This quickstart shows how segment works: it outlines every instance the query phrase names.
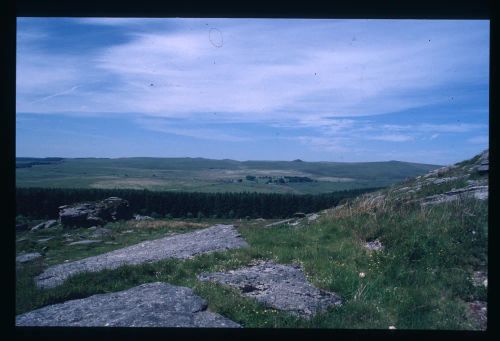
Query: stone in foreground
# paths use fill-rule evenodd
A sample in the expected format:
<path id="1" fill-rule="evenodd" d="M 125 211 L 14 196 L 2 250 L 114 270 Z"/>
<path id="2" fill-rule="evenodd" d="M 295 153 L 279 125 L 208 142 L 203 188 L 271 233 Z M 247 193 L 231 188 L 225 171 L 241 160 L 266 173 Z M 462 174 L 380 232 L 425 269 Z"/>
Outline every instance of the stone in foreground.
<path id="1" fill-rule="evenodd" d="M 207 304 L 205 300 L 194 294 L 190 288 L 175 286 L 166 283 L 157 282 L 145 284 L 126 290 L 118 292 L 94 295 L 83 299 L 72 300 L 59 304 L 50 305 L 21 315 L 16 316 L 16 326 L 73 326 L 96 327 L 112 326 L 121 327 L 177 327 L 236 328 L 240 325 L 218 314 L 207 311 Z"/>
<path id="2" fill-rule="evenodd" d="M 252 267 L 229 271 L 225 273 L 219 272 L 199 275 L 198 279 L 204 281 L 211 281 L 226 285 L 240 290 L 243 295 L 248 297 L 252 297 L 268 306 L 281 310 L 283 310 L 302 317 L 308 318 L 317 313 L 323 311 L 332 306 L 341 305 L 341 299 L 337 294 L 325 291 L 315 287 L 309 283 L 299 266 L 278 264 L 271 262 L 263 262 Z"/>
<path id="3" fill-rule="evenodd" d="M 42 256 L 41 254 L 37 252 L 32 252 L 34 253 L 27 253 L 19 255 L 16 258 L 16 262 L 21 263 L 25 263 L 36 260 L 42 258 Z"/>
<path id="4" fill-rule="evenodd" d="M 71 262 L 56 265 L 48 268 L 41 274 L 35 278 L 36 285 L 41 288 L 51 288 L 60 285 L 69 277 L 76 274 L 84 272 L 97 272 L 106 269 L 114 269 L 124 265 L 134 265 L 152 262 L 170 258 L 185 259 L 204 253 L 244 247 L 249 246 L 241 237 L 233 225 L 216 225 L 209 228 L 188 233 L 147 241 L 127 247 L 99 255 Z"/>

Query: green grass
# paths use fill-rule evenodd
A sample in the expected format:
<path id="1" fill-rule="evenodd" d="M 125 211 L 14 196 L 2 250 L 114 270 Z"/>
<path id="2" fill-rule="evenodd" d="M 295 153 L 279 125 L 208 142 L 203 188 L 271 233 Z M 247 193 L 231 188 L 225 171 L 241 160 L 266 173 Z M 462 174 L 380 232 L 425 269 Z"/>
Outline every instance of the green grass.
<path id="1" fill-rule="evenodd" d="M 66 159 L 56 163 L 16 169 L 16 187 L 85 188 L 115 188 L 144 189 L 164 191 L 231 192 L 243 192 L 315 194 L 349 189 L 386 186 L 410 177 L 422 174 L 439 166 L 392 161 L 386 162 L 348 163 L 330 162 L 249 161 L 243 162 L 231 160 L 214 160 L 199 158 L 132 158 L 110 159 L 85 158 L 83 159 Z M 262 178 L 256 182 L 245 180 L 247 175 L 258 176 L 304 176 L 318 181 L 306 183 L 268 184 Z"/>
<path id="2" fill-rule="evenodd" d="M 297 228 L 285 225 L 269 228 L 261 228 L 269 222 L 247 221 L 237 222 L 240 232 L 249 244 L 249 248 L 206 254 L 187 260 L 166 260 L 141 266 L 125 266 L 118 269 L 76 275 L 57 288 L 41 291 L 34 286 L 33 277 L 43 269 L 41 263 L 18 269 L 16 281 L 16 312 L 20 313 L 46 305 L 95 294 L 123 290 L 143 283 L 161 281 L 193 288 L 196 293 L 207 300 L 210 309 L 248 327 L 359 328 L 375 328 L 387 329 L 390 324 L 400 329 L 473 329 L 479 327 L 467 315 L 465 302 L 477 299 L 486 300 L 486 289 L 473 287 L 468 278 L 472 271 L 487 269 L 487 203 L 471 200 L 424 208 L 417 206 L 388 206 L 384 209 L 370 212 L 329 213 L 316 222 Z M 281 263 L 298 263 L 303 265 L 307 278 L 317 287 L 337 293 L 344 299 L 343 305 L 316 316 L 310 320 L 303 320 L 286 313 L 267 308 L 256 301 L 239 295 L 237 291 L 220 285 L 198 281 L 195 276 L 200 273 L 236 269 L 263 258 Z M 369 253 L 362 245 L 363 241 L 379 238 L 385 246 L 384 251 Z M 121 245 L 148 237 L 137 232 L 137 237 L 129 236 Z M 53 255 L 54 259 L 72 258 L 71 250 L 67 248 L 64 255 Z M 75 251 L 73 258 L 83 257 L 84 251 Z M 118 224 L 112 228 L 117 230 L 129 228 Z M 152 233 L 165 234 L 170 230 L 164 229 Z M 366 277 L 360 279 L 359 272 L 366 272 Z M 94 249 L 86 254 L 104 251 Z"/>

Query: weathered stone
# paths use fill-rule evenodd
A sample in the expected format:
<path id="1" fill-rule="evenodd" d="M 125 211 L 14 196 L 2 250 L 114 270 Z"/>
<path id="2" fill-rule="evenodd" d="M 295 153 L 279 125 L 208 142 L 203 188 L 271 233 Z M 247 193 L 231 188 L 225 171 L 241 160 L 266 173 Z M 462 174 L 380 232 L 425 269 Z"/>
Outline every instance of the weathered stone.
<path id="1" fill-rule="evenodd" d="M 85 245 L 89 244 L 98 243 L 102 241 L 100 240 L 79 240 L 81 241 L 72 242 L 67 245 L 73 246 L 71 245 Z"/>
<path id="2" fill-rule="evenodd" d="M 309 222 L 311 222 L 317 220 L 319 217 L 319 215 L 315 213 L 312 214 L 307 217 Z"/>
<path id="3" fill-rule="evenodd" d="M 459 189 L 452 190 L 442 194 L 439 194 L 423 198 L 421 201 L 421 205 L 424 206 L 444 203 L 454 201 L 459 199 L 468 197 L 472 197 L 479 200 L 484 200 L 488 199 L 488 186 L 469 186 Z"/>
<path id="4" fill-rule="evenodd" d="M 91 202 L 79 203 L 72 205 L 61 206 L 59 214 L 61 224 L 62 224 L 66 227 L 88 227 L 96 225 L 103 225 L 109 221 L 114 221 L 122 219 L 128 219 L 132 216 L 128 202 L 128 201 L 115 197 L 111 197 L 104 200 L 96 202 Z"/>
<path id="5" fill-rule="evenodd" d="M 92 234 L 89 236 L 92 238 L 101 238 L 105 236 L 111 235 L 112 233 L 112 231 L 110 229 L 106 228 L 96 228 Z"/>
<path id="6" fill-rule="evenodd" d="M 39 239 L 36 241 L 39 243 L 45 243 L 50 240 L 54 239 L 54 237 L 49 237 L 45 238 Z"/>
<path id="7" fill-rule="evenodd" d="M 148 216 L 139 215 L 135 215 L 134 219 L 138 221 L 147 220 L 155 220 L 152 217 Z"/>
<path id="8" fill-rule="evenodd" d="M 35 231 L 37 230 L 50 228 L 57 225 L 58 223 L 58 221 L 56 220 L 49 220 L 45 222 L 43 222 L 37 225 L 32 228 L 31 227 L 31 231 Z"/>
<path id="9" fill-rule="evenodd" d="M 37 252 L 32 252 L 34 253 L 29 253 L 21 254 L 16 257 L 16 262 L 20 263 L 24 263 L 36 260 L 41 258 L 42 256 L 41 254 Z"/>
<path id="10" fill-rule="evenodd" d="M 267 262 L 262 262 L 254 266 L 226 272 L 206 273 L 199 275 L 198 279 L 202 281 L 210 281 L 230 286 L 239 290 L 243 296 L 255 298 L 256 300 L 276 309 L 283 310 L 302 317 L 308 318 L 317 313 L 325 310 L 330 307 L 340 305 L 342 300 L 337 294 L 325 291 L 312 286 L 307 280 L 299 266 L 278 264 L 269 261 Z"/>
<path id="11" fill-rule="evenodd" d="M 265 225 L 265 227 L 271 227 L 285 224 L 291 222 L 295 220 L 294 218 L 289 218 L 291 219 L 287 219 L 272 223 Z"/>
<path id="12" fill-rule="evenodd" d="M 477 169 L 478 173 L 481 174 L 487 174 L 489 170 L 489 165 L 487 164 L 483 165 L 480 165 Z"/>
<path id="13" fill-rule="evenodd" d="M 472 276 L 471 279 L 473 285 L 477 287 L 479 286 L 483 286 L 487 288 L 488 284 L 488 274 L 482 271 L 475 271 Z"/>
<path id="14" fill-rule="evenodd" d="M 16 316 L 16 326 L 54 326 L 117 327 L 193 327 L 212 328 L 216 327 L 231 328 L 236 328 L 240 325 L 218 314 L 207 311 L 207 304 L 205 300 L 194 294 L 191 288 L 175 286 L 165 283 L 156 282 L 144 284 L 127 290 L 118 292 L 94 295 L 83 299 L 72 300 L 59 304 L 50 305 L 33 311 Z"/>
<path id="15" fill-rule="evenodd" d="M 458 177 L 447 177 L 443 178 L 439 178 L 432 180 L 432 184 L 436 185 L 453 181 L 458 179 Z"/>
<path id="16" fill-rule="evenodd" d="M 189 233 L 166 237 L 160 239 L 147 241 L 124 248 L 116 250 L 96 256 L 91 257 L 72 262 L 60 264 L 50 267 L 41 274 L 35 278 L 37 286 L 41 288 L 47 288 L 54 287 L 61 284 L 69 277 L 75 274 L 83 272 L 97 272 L 106 269 L 114 269 L 124 265 L 135 265 L 149 262 L 153 262 L 169 258 L 174 258 L 183 259 L 192 257 L 199 254 L 249 246 L 241 237 L 232 225 L 215 225 L 215 226 Z"/>
<path id="17" fill-rule="evenodd" d="M 381 242 L 377 239 L 376 240 L 367 242 L 364 245 L 368 250 L 379 251 L 383 249 L 384 248 Z"/>

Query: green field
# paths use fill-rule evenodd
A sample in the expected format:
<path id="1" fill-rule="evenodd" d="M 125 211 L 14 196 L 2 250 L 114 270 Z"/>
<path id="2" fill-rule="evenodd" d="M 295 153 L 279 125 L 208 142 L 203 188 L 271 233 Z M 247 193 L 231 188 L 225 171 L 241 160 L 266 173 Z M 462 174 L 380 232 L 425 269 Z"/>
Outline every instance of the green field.
<path id="1" fill-rule="evenodd" d="M 360 188 L 387 186 L 411 177 L 423 174 L 439 166 L 433 165 L 402 162 L 397 161 L 352 163 L 287 161 L 253 161 L 215 160 L 200 158 L 120 158 L 116 159 L 86 158 L 54 160 L 50 159 L 18 158 L 16 162 L 16 187 L 109 188 L 145 189 L 163 191 L 216 192 L 243 192 L 313 194 Z"/>
<path id="2" fill-rule="evenodd" d="M 488 176 L 472 170 L 479 161 L 475 158 L 462 163 L 444 175 L 435 175 L 435 179 L 450 175 L 463 177 L 444 184 L 428 184 L 417 190 L 420 179 L 413 179 L 351 199 L 346 204 L 318 212 L 319 218 L 313 221 L 303 218 L 296 224 L 283 223 L 272 227 L 264 227 L 277 219 L 163 219 L 145 221 L 126 221 L 107 223 L 108 234 L 102 237 L 102 243 L 74 246 L 68 245 L 69 241 L 91 238 L 93 231 L 85 228 L 63 229 L 61 225 L 49 229 L 32 232 L 20 231 L 16 232 L 16 254 L 38 251 L 44 258 L 16 269 L 16 315 L 47 305 L 101 293 L 115 292 L 146 283 L 159 281 L 189 287 L 208 302 L 209 310 L 223 315 L 247 328 L 293 328 L 384 329 L 394 326 L 398 329 L 485 330 L 486 322 L 469 307 L 471 302 L 488 302 L 487 284 L 477 285 L 471 280 L 474 272 L 488 272 L 488 201 L 466 198 L 433 206 L 422 206 L 414 200 L 464 186 L 470 178 L 487 184 Z M 147 264 L 123 266 L 117 269 L 75 275 L 56 288 L 41 290 L 35 286 L 34 278 L 48 266 L 100 254 L 143 241 L 178 233 L 184 233 L 219 223 L 234 224 L 250 247 L 199 255 L 187 260 L 170 259 Z M 316 287 L 339 294 L 343 300 L 343 304 L 306 320 L 266 306 L 251 298 L 243 296 L 236 290 L 222 285 L 196 280 L 199 273 L 237 269 L 252 264 L 259 260 L 270 260 L 283 264 L 301 264 L 309 281 Z M 378 239 L 385 247 L 380 251 L 368 251 L 363 243 Z M 40 221 L 18 216 L 16 222 L 28 221 L 33 226 Z"/>

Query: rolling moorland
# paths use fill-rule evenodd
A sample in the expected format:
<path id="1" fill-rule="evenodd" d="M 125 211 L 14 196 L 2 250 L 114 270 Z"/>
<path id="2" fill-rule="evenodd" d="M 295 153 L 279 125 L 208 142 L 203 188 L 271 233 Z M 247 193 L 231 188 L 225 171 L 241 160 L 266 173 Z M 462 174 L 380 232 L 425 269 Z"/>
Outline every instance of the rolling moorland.
<path id="1" fill-rule="evenodd" d="M 69 159 L 57 158 L 16 158 L 16 187 L 84 188 L 107 189 L 144 189 L 160 191 L 207 192 L 211 193 L 224 192 L 240 192 L 313 194 L 363 188 L 385 187 L 408 178 L 423 174 L 439 167 L 435 165 L 401 162 L 395 161 L 354 163 L 287 161 L 252 161 L 216 160 L 200 158 L 120 158 L 114 159 L 92 158 Z"/>
<path id="2" fill-rule="evenodd" d="M 20 256 L 33 252 L 39 252 L 35 260 L 19 262 L 16 272 L 16 314 L 22 314 L 38 308 L 75 299 L 125 290 L 146 283 L 161 282 L 190 288 L 207 302 L 209 310 L 246 327 L 413 329 L 482 330 L 486 329 L 488 212 L 488 179 L 487 152 L 454 165 L 438 169 L 398 182 L 386 188 L 350 199 L 335 207 L 292 219 L 227 219 L 202 217 L 186 219 L 161 218 L 110 222 L 100 228 L 80 228 L 68 229 L 57 223 L 49 228 L 20 231 L 16 232 L 16 253 Z M 206 228 L 217 224 L 233 224 L 249 246 L 236 249 L 201 254 L 185 259 L 166 259 L 144 264 L 124 265 L 117 268 L 76 274 L 57 287 L 42 289 L 35 285 L 35 279 L 50 266 L 81 260 L 142 242 L 168 236 L 177 236 Z M 245 290 L 200 279 L 200 274 L 209 272 L 234 271 L 264 261 L 298 265 L 303 269 L 307 280 L 317 288 L 340 295 L 342 303 L 306 319 L 262 303 L 244 294 Z M 18 221 L 33 227 L 44 220 L 18 216 Z M 293 176 L 313 176 L 311 172 Z M 36 165 L 32 169 L 53 165 Z"/>

